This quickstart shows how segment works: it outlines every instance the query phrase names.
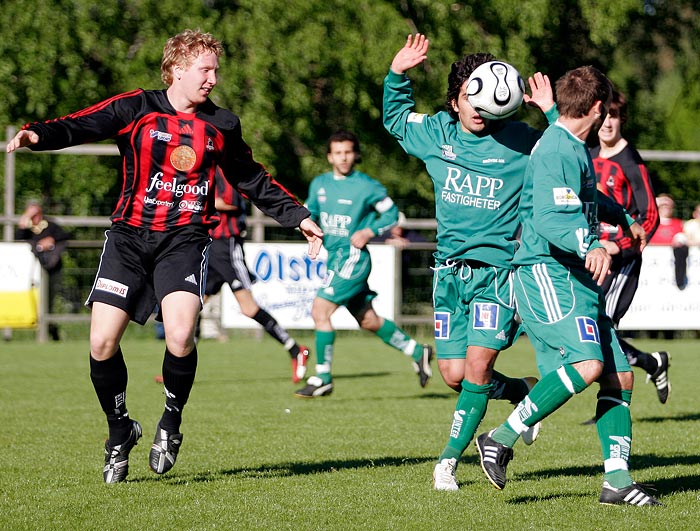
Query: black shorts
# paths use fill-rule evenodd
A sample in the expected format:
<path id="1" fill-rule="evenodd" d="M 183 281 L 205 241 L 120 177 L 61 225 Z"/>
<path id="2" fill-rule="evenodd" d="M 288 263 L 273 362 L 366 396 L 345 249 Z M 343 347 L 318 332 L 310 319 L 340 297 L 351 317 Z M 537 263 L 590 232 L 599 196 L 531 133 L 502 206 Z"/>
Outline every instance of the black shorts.
<path id="1" fill-rule="evenodd" d="M 122 309 L 137 323 L 144 324 L 166 295 L 179 291 L 189 292 L 199 296 L 201 302 L 203 295 L 203 279 L 206 268 L 207 252 L 211 240 L 206 229 L 198 226 L 186 226 L 163 232 L 135 228 L 122 223 L 114 225 L 105 233 L 106 237 L 95 281 L 86 303 L 89 307 L 94 302 L 102 302 Z"/>
<path id="2" fill-rule="evenodd" d="M 638 287 L 640 274 L 642 263 L 642 258 L 641 254 L 631 254 L 624 257 L 620 253 L 612 256 L 612 261 L 609 275 L 604 279 L 604 283 L 601 287 L 605 295 L 606 307 L 606 312 L 616 326 L 628 310 L 631 304 Z"/>
<path id="3" fill-rule="evenodd" d="M 233 292 L 244 289 L 250 290 L 255 279 L 245 263 L 245 257 L 243 247 L 243 238 L 231 238 L 229 239 L 214 239 L 209 249 L 208 264 L 206 276 L 206 282 L 205 295 L 212 295 L 219 292 L 224 283 L 228 283 Z"/>

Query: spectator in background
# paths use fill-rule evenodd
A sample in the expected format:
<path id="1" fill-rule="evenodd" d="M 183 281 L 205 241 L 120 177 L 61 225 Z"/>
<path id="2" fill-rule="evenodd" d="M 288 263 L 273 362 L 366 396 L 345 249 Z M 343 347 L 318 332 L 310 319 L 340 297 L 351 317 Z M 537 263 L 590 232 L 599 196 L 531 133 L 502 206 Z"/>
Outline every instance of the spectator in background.
<path id="1" fill-rule="evenodd" d="M 684 232 L 684 222 L 679 218 L 673 217 L 675 205 L 674 201 L 670 195 L 662 193 L 657 196 L 656 201 L 659 212 L 659 217 L 660 221 L 659 226 L 651 242 L 652 245 L 667 245 L 672 247 L 674 256 L 675 266 L 675 278 L 677 286 L 681 290 L 685 289 L 687 282 L 687 265 L 688 251 L 687 238 Z"/>
<path id="2" fill-rule="evenodd" d="M 48 274 L 49 285 L 48 290 L 48 314 L 54 313 L 56 298 L 61 288 L 62 255 L 71 236 L 60 225 L 44 217 L 42 206 L 38 200 L 29 200 L 20 218 L 15 233 L 15 239 L 27 241 L 31 246 L 33 254 L 37 257 L 42 267 Z M 50 337 L 55 341 L 60 340 L 58 327 L 52 323 L 48 326 Z"/>
<path id="3" fill-rule="evenodd" d="M 697 204 L 694 209 L 690 220 L 685 221 L 683 228 L 683 232 L 687 240 L 686 243 L 689 246 L 700 246 L 700 204 Z"/>

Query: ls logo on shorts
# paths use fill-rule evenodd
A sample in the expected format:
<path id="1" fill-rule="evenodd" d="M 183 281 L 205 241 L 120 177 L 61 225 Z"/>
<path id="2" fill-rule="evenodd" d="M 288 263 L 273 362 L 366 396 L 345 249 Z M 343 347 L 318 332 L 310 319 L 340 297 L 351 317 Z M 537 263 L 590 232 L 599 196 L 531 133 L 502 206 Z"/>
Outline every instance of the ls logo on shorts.
<path id="1" fill-rule="evenodd" d="M 449 339 L 450 335 L 450 314 L 446 312 L 434 312 L 435 330 L 435 339 Z"/>
<path id="2" fill-rule="evenodd" d="M 474 329 L 490 330 L 494 330 L 497 328 L 499 308 L 498 304 L 488 303 L 475 303 L 474 324 Z"/>
<path id="3" fill-rule="evenodd" d="M 592 342 L 600 344 L 600 341 L 598 327 L 596 321 L 589 317 L 576 317 L 576 321 L 580 340 L 582 342 Z"/>

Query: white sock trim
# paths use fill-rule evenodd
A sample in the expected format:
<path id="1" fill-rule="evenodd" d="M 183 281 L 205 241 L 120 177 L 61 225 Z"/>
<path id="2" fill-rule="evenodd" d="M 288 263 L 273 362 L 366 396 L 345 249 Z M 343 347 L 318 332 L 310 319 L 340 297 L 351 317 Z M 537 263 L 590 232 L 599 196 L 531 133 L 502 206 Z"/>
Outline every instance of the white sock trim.
<path id="1" fill-rule="evenodd" d="M 517 407 L 508 417 L 507 422 L 511 429 L 520 435 L 529 428 L 521 420 L 519 414 L 519 408 Z"/>
<path id="2" fill-rule="evenodd" d="M 567 374 L 564 366 L 560 366 L 556 371 L 561 381 L 572 396 L 575 394 L 575 389 L 573 383 Z"/>
<path id="3" fill-rule="evenodd" d="M 604 469 L 605 473 L 613 472 L 619 470 L 625 470 L 625 471 L 629 470 L 628 463 L 627 461 L 621 458 L 609 458 L 604 461 Z"/>
<path id="4" fill-rule="evenodd" d="M 410 339 L 406 344 L 406 345 L 403 350 L 403 353 L 408 356 L 412 356 L 415 351 L 417 344 L 417 343 L 414 339 Z"/>

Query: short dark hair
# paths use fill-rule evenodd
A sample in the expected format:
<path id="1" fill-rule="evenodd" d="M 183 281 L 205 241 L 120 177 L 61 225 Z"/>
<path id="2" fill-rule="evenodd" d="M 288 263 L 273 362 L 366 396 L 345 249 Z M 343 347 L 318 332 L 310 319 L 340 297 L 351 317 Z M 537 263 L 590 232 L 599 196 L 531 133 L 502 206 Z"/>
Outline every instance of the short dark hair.
<path id="1" fill-rule="evenodd" d="M 327 153 L 331 153 L 331 144 L 335 142 L 343 142 L 348 141 L 352 142 L 353 146 L 353 150 L 356 154 L 356 162 L 359 162 L 359 158 L 361 154 L 360 149 L 360 145 L 359 141 L 357 137 L 354 133 L 347 131 L 341 130 L 337 131 L 330 136 L 327 142 Z"/>
<path id="2" fill-rule="evenodd" d="M 445 104 L 447 111 L 453 119 L 458 120 L 458 113 L 453 110 L 453 102 L 458 101 L 460 91 L 464 83 L 478 66 L 487 62 L 496 60 L 496 57 L 489 53 L 480 52 L 467 55 L 452 64 L 450 73 L 448 76 L 448 87 Z"/>
<path id="3" fill-rule="evenodd" d="M 627 100 L 624 94 L 617 90 L 613 88 L 612 96 L 612 100 L 610 108 L 608 112 L 612 117 L 620 119 L 621 124 L 625 124 L 627 120 Z"/>
<path id="4" fill-rule="evenodd" d="M 597 101 L 603 102 L 604 106 L 609 104 L 612 94 L 612 85 L 606 76 L 595 67 L 587 65 L 569 71 L 557 80 L 555 87 L 557 106 L 561 116 L 572 118 L 580 118 L 586 115 Z M 608 112 L 604 109 L 604 114 Z"/>

